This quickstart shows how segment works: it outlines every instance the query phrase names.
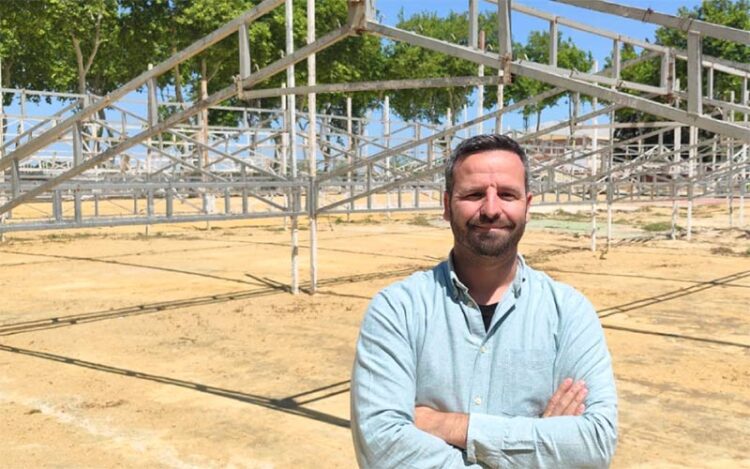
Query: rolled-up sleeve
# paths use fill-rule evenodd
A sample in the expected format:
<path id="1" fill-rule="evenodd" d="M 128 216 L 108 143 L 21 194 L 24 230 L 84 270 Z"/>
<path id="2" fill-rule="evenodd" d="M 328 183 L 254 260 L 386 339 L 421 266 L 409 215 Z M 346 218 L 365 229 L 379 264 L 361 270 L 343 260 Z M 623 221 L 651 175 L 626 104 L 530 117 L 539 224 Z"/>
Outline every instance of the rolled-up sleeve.
<path id="1" fill-rule="evenodd" d="M 361 467 L 392 468 L 472 467 L 465 460 L 462 451 L 449 445 L 440 439 L 414 427 L 414 413 L 416 386 L 416 353 L 408 321 L 408 306 L 397 298 L 380 293 L 371 302 L 361 328 L 352 376 L 351 399 L 352 433 L 358 462 Z"/>
<path id="2" fill-rule="evenodd" d="M 589 391 L 585 401 L 586 409 L 582 416 L 539 418 L 490 415 L 477 413 L 470 414 L 467 444 L 467 459 L 472 462 L 480 461 L 491 467 L 560 467 L 608 467 L 614 453 L 617 439 L 617 404 L 615 384 L 610 356 L 599 319 L 590 303 L 579 292 L 567 292 L 560 314 L 560 320 L 554 376 L 555 387 L 567 377 L 584 380 Z"/>

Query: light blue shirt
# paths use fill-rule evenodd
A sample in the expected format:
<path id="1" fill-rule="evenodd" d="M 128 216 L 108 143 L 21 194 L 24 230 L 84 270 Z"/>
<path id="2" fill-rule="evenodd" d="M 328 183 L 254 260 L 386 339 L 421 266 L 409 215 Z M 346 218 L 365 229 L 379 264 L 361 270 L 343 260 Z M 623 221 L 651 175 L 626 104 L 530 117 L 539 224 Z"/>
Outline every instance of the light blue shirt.
<path id="1" fill-rule="evenodd" d="M 370 304 L 362 324 L 353 371 L 351 394 L 352 433 L 359 466 L 370 468 L 507 467 L 607 467 L 615 450 L 617 435 L 617 403 L 611 360 L 597 314 L 588 300 L 576 290 L 528 267 L 520 256 L 515 279 L 498 304 L 487 333 L 479 309 L 447 260 L 429 271 L 416 273 L 378 293 Z M 465 452 L 413 426 L 415 405 L 425 405 L 441 411 L 469 413 L 467 447 Z M 585 380 L 589 392 L 585 400 L 586 410 L 582 416 L 539 418 L 558 385 L 567 377 Z"/>

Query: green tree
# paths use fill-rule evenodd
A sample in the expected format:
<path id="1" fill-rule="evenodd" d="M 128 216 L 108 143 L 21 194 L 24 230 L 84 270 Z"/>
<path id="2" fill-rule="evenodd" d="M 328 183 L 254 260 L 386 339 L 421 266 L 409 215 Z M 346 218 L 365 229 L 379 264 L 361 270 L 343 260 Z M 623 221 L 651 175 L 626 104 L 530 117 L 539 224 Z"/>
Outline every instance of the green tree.
<path id="1" fill-rule="evenodd" d="M 477 75 L 477 66 L 471 62 L 401 42 L 387 43 L 385 53 L 387 58 L 386 75 L 391 79 L 447 77 Z M 471 104 L 470 97 L 472 89 L 463 87 L 449 87 L 446 88 L 402 90 L 392 92 L 391 104 L 394 111 L 405 120 L 424 120 L 438 124 L 446 114 L 448 107 L 456 111 L 467 105 Z M 434 13 L 418 13 L 406 20 L 401 11 L 397 27 L 423 35 L 463 45 L 468 45 L 468 20 L 466 14 L 451 13 L 446 17 L 440 17 Z M 458 112 L 454 112 L 454 121 Z"/>
<path id="2" fill-rule="evenodd" d="M 690 18 L 730 27 L 741 30 L 750 30 L 750 0 L 704 0 L 701 4 L 690 10 L 682 6 L 678 11 L 679 16 Z M 704 37 L 702 43 L 703 54 L 734 61 L 740 63 L 750 63 L 750 46 L 737 43 L 709 37 Z M 714 87 L 714 95 L 720 99 L 729 99 L 729 91 L 736 91 L 736 96 L 740 97 L 741 78 L 723 73 L 716 73 Z M 655 32 L 657 44 L 683 49 L 687 48 L 687 33 L 674 29 L 662 27 Z M 678 61 L 677 76 L 684 85 L 687 81 L 685 61 Z"/>
<path id="3" fill-rule="evenodd" d="M 477 66 L 470 62 L 402 43 L 395 43 L 386 45 L 386 55 L 389 60 L 387 74 L 389 78 L 419 78 L 473 75 L 477 74 Z M 472 88 L 453 87 L 444 89 L 412 90 L 394 92 L 392 103 L 394 109 L 403 119 L 420 119 L 438 123 L 445 115 L 447 108 L 458 109 L 471 103 Z M 461 45 L 468 45 L 468 14 L 451 13 L 446 17 L 440 17 L 433 13 L 419 13 L 408 19 L 400 18 L 397 27 Z M 533 31 L 525 44 L 513 43 L 514 57 L 542 63 L 549 63 L 549 32 Z M 564 40 L 560 34 L 558 41 L 558 66 L 583 71 L 589 71 L 593 62 L 591 55 L 577 48 L 570 39 Z M 505 88 L 504 104 L 520 101 L 548 90 L 551 86 L 535 80 L 523 77 L 513 77 L 513 83 Z M 486 33 L 486 51 L 497 51 L 497 31 L 496 12 L 479 14 L 479 28 Z M 534 105 L 524 107 L 522 112 L 527 128 L 530 116 L 535 115 L 538 128 L 543 110 L 560 102 L 561 94 Z M 486 87 L 483 106 L 487 109 L 494 107 L 497 101 L 497 87 Z M 497 74 L 496 69 L 486 68 L 485 76 Z"/>
<path id="4" fill-rule="evenodd" d="M 36 14 L 32 6 L 39 6 L 38 2 L 32 2 L 25 0 L 9 0 L 0 2 L 0 60 L 2 67 L 2 86 L 29 89 L 53 89 L 47 85 L 49 70 L 48 64 L 54 60 L 54 52 L 48 47 L 43 47 L 47 42 L 47 36 L 51 30 L 49 17 Z M 5 105 L 11 99 L 12 95 L 4 95 Z"/>
<path id="5" fill-rule="evenodd" d="M 559 67 L 585 72 L 590 70 L 593 64 L 593 59 L 591 53 L 578 49 L 570 38 L 564 40 L 561 33 L 558 33 L 558 46 L 557 63 Z M 550 37 L 549 32 L 532 31 L 529 35 L 526 44 L 514 44 L 514 54 L 516 59 L 522 59 L 545 64 L 549 63 L 549 55 Z M 535 96 L 553 88 L 551 85 L 529 78 L 521 76 L 514 76 L 513 81 L 508 90 L 509 97 L 515 102 Z M 522 111 L 526 130 L 528 129 L 529 116 L 536 114 L 536 130 L 539 130 L 543 110 L 558 104 L 563 95 L 558 95 L 546 99 L 532 105 L 525 106 Z M 588 97 L 582 96 L 583 101 Z"/>
<path id="6" fill-rule="evenodd" d="M 742 30 L 750 30 L 750 0 L 705 0 L 702 4 L 690 9 L 682 7 L 677 11 L 679 16 L 731 27 Z M 750 63 L 750 46 L 704 36 L 702 43 L 702 54 L 743 63 Z M 621 77 L 626 80 L 658 86 L 660 77 L 660 63 L 658 59 L 652 59 L 622 70 Z M 714 83 L 714 96 L 718 99 L 728 100 L 732 90 L 738 99 L 741 95 L 742 78 L 724 73 L 716 73 Z M 680 49 L 687 49 L 687 37 L 685 32 L 661 26 L 655 33 L 657 44 Z M 616 112 L 615 120 L 619 122 L 647 122 L 657 120 L 653 116 L 633 109 L 622 109 Z M 676 77 L 681 81 L 683 88 L 687 81 L 686 61 L 678 60 L 676 70 Z M 630 138 L 646 131 L 646 129 L 617 129 L 616 134 L 618 138 Z M 621 50 L 621 57 L 623 61 L 640 56 L 631 45 L 625 44 Z M 664 137 L 668 144 L 672 136 L 669 132 Z M 707 93 L 707 80 L 704 79 L 704 94 Z M 668 98 L 658 97 L 659 101 L 666 102 Z M 607 62 L 607 67 L 611 62 L 611 57 Z M 687 133 L 682 137 L 688 139 Z"/>

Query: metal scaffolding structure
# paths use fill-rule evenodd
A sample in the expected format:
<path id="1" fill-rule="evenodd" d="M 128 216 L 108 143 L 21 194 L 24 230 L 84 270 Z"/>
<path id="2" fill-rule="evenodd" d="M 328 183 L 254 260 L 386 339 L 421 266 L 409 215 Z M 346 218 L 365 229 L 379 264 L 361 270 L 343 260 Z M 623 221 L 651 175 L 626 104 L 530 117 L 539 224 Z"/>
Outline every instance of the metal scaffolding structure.
<path id="1" fill-rule="evenodd" d="M 745 195 L 750 182 L 749 65 L 703 55 L 701 41 L 706 36 L 750 46 L 750 32 L 595 0 L 556 0 L 564 3 L 678 29 L 688 34 L 687 51 L 664 47 L 505 0 L 489 0 L 497 6 L 499 52 L 484 51 L 484 34 L 478 30 L 478 0 L 469 0 L 469 45 L 459 45 L 381 24 L 376 20 L 374 0 L 349 0 L 349 22 L 316 39 L 315 34 L 315 0 L 307 0 L 307 43 L 295 51 L 292 35 L 292 0 L 267 0 L 104 97 L 0 88 L 0 98 L 12 94 L 19 110 L 0 112 L 0 232 L 276 217 L 288 217 L 292 248 L 291 290 L 299 292 L 299 216 L 308 219 L 310 242 L 310 292 L 317 284 L 317 220 L 320 215 L 441 209 L 444 161 L 460 139 L 492 129 L 509 132 L 525 146 L 530 157 L 532 188 L 538 204 L 582 204 L 591 208 L 591 244 L 596 249 L 598 211 L 607 208 L 606 240 L 611 240 L 613 203 L 626 200 L 663 200 L 687 204 L 687 240 L 692 234 L 692 206 L 699 197 L 725 197 L 730 208 L 730 222 L 745 227 Z M 479 76 L 326 84 L 317 84 L 315 54 L 348 36 L 371 33 L 477 63 Z M 380 118 L 354 118 L 350 98 L 345 116 L 315 112 L 316 94 L 423 88 L 449 86 L 476 87 L 479 105 L 475 117 L 445 126 L 393 119 L 386 96 Z M 204 83 L 200 100 L 182 104 L 159 101 L 156 91 L 156 79 L 234 33 L 238 35 L 238 73 L 234 84 L 208 96 Z M 557 64 L 557 30 L 561 25 L 613 42 L 611 68 L 587 72 L 565 69 Z M 281 59 L 252 73 L 248 25 L 283 4 L 286 14 L 286 51 Z M 510 11 L 548 22 L 550 34 L 549 63 L 537 63 L 511 56 Z M 571 94 L 570 118 L 529 133 L 503 129 L 503 116 L 562 93 Z M 529 77 L 556 87 L 539 95 L 504 107 L 501 95 L 514 76 Z M 622 70 L 649 59 L 660 64 L 659 86 L 623 80 Z M 44 116 L 27 111 L 27 101 L 31 96 L 67 99 L 71 103 Z M 742 82 L 740 96 L 714 96 L 714 74 L 737 76 Z M 628 107 L 657 117 L 655 122 L 617 124 L 613 112 Z M 228 99 L 279 98 L 279 108 L 267 109 L 223 105 Z M 488 113 L 480 106 L 487 86 L 498 87 L 498 106 Z M 237 126 L 209 125 L 210 112 L 236 115 Z M 285 88 L 256 89 L 258 83 L 286 71 Z M 294 65 L 306 59 L 309 77 L 306 86 L 296 86 Z M 624 43 L 647 51 L 636 59 L 623 61 L 619 54 Z M 675 79 L 677 62 L 687 62 L 688 80 L 685 88 Z M 642 134 L 628 139 L 616 139 L 616 128 L 641 128 Z M 591 111 L 581 114 L 581 96 L 591 97 Z M 307 112 L 299 112 L 295 97 L 306 96 Z M 484 76 L 484 66 L 500 71 L 494 76 Z M 147 99 L 133 101 L 134 91 L 143 91 Z M 551 141 L 562 132 L 567 134 L 562 144 Z M 687 145 L 681 144 L 683 131 L 690 137 Z"/>

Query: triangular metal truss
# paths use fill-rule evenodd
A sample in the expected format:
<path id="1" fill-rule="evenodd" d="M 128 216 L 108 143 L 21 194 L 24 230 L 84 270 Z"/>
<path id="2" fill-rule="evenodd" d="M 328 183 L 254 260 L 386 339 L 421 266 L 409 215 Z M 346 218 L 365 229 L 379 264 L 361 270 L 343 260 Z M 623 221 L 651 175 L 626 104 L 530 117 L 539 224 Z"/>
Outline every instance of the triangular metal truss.
<path id="1" fill-rule="evenodd" d="M 297 217 L 306 216 L 310 224 L 312 289 L 316 284 L 316 222 L 320 214 L 441 209 L 444 165 L 453 147 L 467 135 L 502 129 L 503 115 L 561 93 L 570 93 L 575 105 L 568 120 L 528 133 L 513 132 L 530 154 L 532 187 L 539 203 L 578 203 L 592 206 L 592 247 L 596 247 L 596 206 L 606 203 L 610 236 L 613 203 L 624 200 L 687 200 L 689 239 L 692 201 L 700 197 L 740 197 L 740 224 L 744 224 L 744 199 L 748 184 L 750 136 L 748 84 L 750 66 L 702 55 L 701 40 L 708 36 L 750 46 L 750 32 L 595 0 L 564 0 L 560 2 L 682 30 L 688 34 L 688 50 L 668 48 L 531 8 L 509 0 L 490 0 L 497 5 L 499 52 L 482 51 L 478 41 L 477 0 L 469 0 L 469 46 L 454 44 L 381 24 L 374 18 L 374 0 L 349 1 L 349 22 L 315 40 L 313 24 L 305 46 L 295 51 L 291 39 L 291 0 L 267 0 L 104 97 L 3 89 L 0 95 L 13 94 L 21 109 L 16 113 L 0 110 L 0 232 L 30 230 L 287 216 L 292 220 L 292 292 L 299 290 Z M 482 97 L 486 86 L 497 86 L 500 94 L 514 75 L 532 78 L 556 87 L 537 96 L 486 113 L 480 108 L 473 119 L 445 126 L 391 120 L 388 98 L 384 100 L 381 122 L 351 116 L 351 100 L 346 116 L 297 111 L 295 96 L 304 95 L 314 104 L 316 94 L 454 86 L 475 86 Z M 310 79 L 305 87 L 294 84 L 294 65 L 349 36 L 372 33 L 396 41 L 402 41 L 499 70 L 496 76 L 457 77 L 316 85 L 314 60 L 308 61 Z M 238 74 L 234 84 L 190 104 L 158 101 L 156 79 L 232 34 L 238 34 Z M 587 73 L 557 66 L 557 27 L 574 28 L 613 42 L 612 67 Z M 247 25 L 285 3 L 288 30 L 285 56 L 251 74 Z M 512 57 L 510 47 L 510 11 L 550 22 L 550 63 L 542 64 Z M 646 132 L 626 140 L 614 139 L 613 112 L 627 107 L 655 116 L 658 121 L 632 125 Z M 645 60 L 659 60 L 661 72 L 659 86 L 622 80 L 622 70 Z M 69 99 L 72 103 L 47 116 L 32 116 L 25 111 L 25 101 L 32 95 Z M 713 96 L 713 83 L 716 72 L 742 78 L 742 90 L 738 99 Z M 243 100 L 279 97 L 280 108 L 264 109 L 223 105 L 232 98 Z M 287 72 L 287 88 L 257 89 L 257 84 L 281 72 Z M 233 114 L 236 126 L 209 125 L 208 113 Z M 684 90 L 674 78 L 677 61 L 686 61 L 689 80 Z M 623 43 L 645 50 L 640 57 L 625 62 L 619 58 Z M 594 99 L 593 110 L 580 116 L 577 105 L 582 94 Z M 148 99 L 133 108 L 132 92 L 144 91 Z M 682 146 L 681 132 L 689 132 L 690 144 Z M 597 117 L 610 115 L 610 123 L 598 125 Z M 366 135 L 370 128 L 382 129 L 377 135 Z M 560 141 L 560 130 L 569 134 Z"/>

